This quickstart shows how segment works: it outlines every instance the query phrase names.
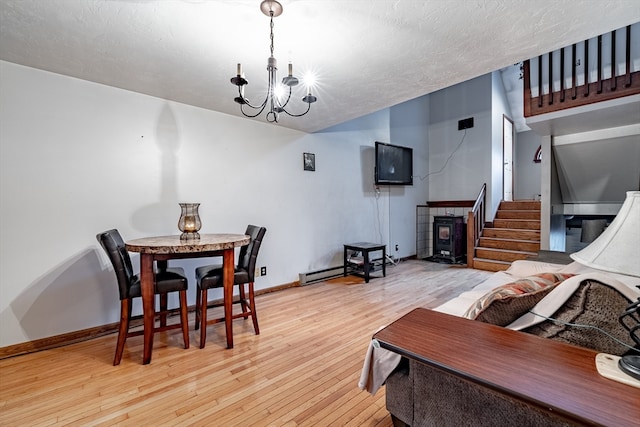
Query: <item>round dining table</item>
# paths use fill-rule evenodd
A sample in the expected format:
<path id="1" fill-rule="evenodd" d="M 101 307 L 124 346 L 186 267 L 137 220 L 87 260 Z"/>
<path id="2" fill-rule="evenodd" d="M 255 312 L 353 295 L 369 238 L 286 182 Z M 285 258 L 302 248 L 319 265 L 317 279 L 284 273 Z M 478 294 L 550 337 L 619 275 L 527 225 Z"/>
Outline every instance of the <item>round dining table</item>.
<path id="1" fill-rule="evenodd" d="M 232 311 L 234 275 L 234 248 L 250 244 L 250 236 L 242 234 L 233 234 L 220 233 L 216 234 L 200 234 L 200 239 L 181 239 L 179 235 L 147 237 L 126 241 L 126 250 L 140 253 L 140 277 L 143 311 L 144 333 L 143 358 L 143 364 L 150 364 L 153 345 L 155 311 L 154 286 L 154 263 L 159 263 L 159 268 L 165 267 L 169 259 L 176 259 L 221 256 L 223 260 L 223 284 L 225 323 L 227 343 L 227 348 L 233 348 Z"/>

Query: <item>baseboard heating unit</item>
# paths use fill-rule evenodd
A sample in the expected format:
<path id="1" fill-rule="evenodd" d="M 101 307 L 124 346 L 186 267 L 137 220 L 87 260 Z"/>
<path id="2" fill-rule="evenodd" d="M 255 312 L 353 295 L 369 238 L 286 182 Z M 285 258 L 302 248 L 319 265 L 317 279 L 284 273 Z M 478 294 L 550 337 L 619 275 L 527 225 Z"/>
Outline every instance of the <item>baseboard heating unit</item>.
<path id="1" fill-rule="evenodd" d="M 307 285 L 331 278 L 336 277 L 343 275 L 344 271 L 344 265 L 337 266 L 328 268 L 299 274 L 299 282 L 301 286 Z"/>

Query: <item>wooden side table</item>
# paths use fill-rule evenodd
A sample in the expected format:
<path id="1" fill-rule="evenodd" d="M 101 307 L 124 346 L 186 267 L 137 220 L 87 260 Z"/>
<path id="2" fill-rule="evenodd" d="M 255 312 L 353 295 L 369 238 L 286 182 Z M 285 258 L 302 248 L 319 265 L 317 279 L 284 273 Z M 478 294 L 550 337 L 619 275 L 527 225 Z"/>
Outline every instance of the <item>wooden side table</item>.
<path id="1" fill-rule="evenodd" d="M 382 267 L 383 277 L 386 277 L 386 246 L 387 245 L 367 242 L 357 242 L 359 243 L 344 244 L 344 276 L 347 276 L 348 272 L 348 250 L 360 252 L 363 254 L 363 272 L 366 283 L 369 283 L 370 275 L 372 268 L 372 260 L 370 256 L 371 252 L 382 251 Z"/>
<path id="2" fill-rule="evenodd" d="M 389 325 L 374 335 L 382 347 L 434 368 L 459 377 L 545 411 L 553 412 L 578 425 L 637 426 L 640 419 L 640 389 L 605 378 L 598 374 L 595 361 L 597 352 L 591 350 L 477 321 L 470 320 L 426 309 L 420 308 L 412 311 Z"/>

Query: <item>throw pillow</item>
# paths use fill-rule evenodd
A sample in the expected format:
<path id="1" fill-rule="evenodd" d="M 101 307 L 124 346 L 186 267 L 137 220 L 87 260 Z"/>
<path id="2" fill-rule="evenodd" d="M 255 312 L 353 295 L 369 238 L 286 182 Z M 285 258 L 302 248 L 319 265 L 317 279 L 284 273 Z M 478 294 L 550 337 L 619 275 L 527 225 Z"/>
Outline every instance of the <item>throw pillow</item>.
<path id="1" fill-rule="evenodd" d="M 464 313 L 463 317 L 501 326 L 506 326 L 525 313 L 534 306 L 556 286 L 566 279 L 573 276 L 573 274 L 559 273 L 539 273 L 493 289 L 478 300 Z"/>

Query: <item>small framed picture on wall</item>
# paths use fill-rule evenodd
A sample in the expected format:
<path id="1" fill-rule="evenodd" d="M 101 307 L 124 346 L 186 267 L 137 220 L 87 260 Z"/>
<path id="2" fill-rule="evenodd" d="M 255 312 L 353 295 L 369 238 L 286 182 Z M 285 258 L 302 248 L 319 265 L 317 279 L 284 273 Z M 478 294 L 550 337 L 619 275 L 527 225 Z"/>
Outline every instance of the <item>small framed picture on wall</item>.
<path id="1" fill-rule="evenodd" d="M 311 153 L 303 153 L 303 167 L 305 171 L 315 171 L 315 154 Z"/>

